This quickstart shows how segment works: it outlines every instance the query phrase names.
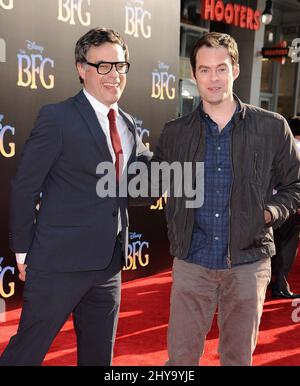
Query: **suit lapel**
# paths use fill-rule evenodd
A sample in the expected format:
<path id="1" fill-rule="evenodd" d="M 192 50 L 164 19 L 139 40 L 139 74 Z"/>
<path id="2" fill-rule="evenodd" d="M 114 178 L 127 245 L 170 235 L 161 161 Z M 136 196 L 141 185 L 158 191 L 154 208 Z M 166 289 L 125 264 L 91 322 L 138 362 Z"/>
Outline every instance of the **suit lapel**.
<path id="1" fill-rule="evenodd" d="M 136 153 L 136 131 L 134 122 L 132 117 L 121 109 L 119 107 L 119 112 L 122 117 L 124 120 L 129 130 L 133 136 L 134 142 L 133 146 L 132 151 L 128 159 L 128 163 L 129 165 L 132 161 L 132 157 L 134 157 Z"/>
<path id="2" fill-rule="evenodd" d="M 100 125 L 97 117 L 95 112 L 93 108 L 84 94 L 82 90 L 74 97 L 74 103 L 79 113 L 84 119 L 87 124 L 88 128 L 92 135 L 95 140 L 98 147 L 103 156 L 103 158 L 112 162 L 112 158 L 108 147 L 105 135 Z M 119 112 L 122 117 L 126 123 L 128 128 L 133 135 L 134 143 L 132 151 L 128 161 L 129 164 L 136 153 L 136 131 L 134 123 L 132 117 L 121 109 L 119 107 Z"/>
<path id="3" fill-rule="evenodd" d="M 95 112 L 93 108 L 84 94 L 81 90 L 74 98 L 74 102 L 77 109 L 79 113 L 84 119 L 87 124 L 89 130 L 95 140 L 98 147 L 103 156 L 104 159 L 112 162 L 112 158 L 108 147 L 105 135 L 100 125 L 97 117 Z"/>

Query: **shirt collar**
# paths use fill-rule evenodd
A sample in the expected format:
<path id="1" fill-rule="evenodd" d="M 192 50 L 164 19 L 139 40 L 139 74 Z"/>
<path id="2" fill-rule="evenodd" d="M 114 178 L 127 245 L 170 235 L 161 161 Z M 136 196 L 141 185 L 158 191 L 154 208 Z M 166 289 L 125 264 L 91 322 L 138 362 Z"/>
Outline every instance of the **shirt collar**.
<path id="1" fill-rule="evenodd" d="M 83 89 L 83 92 L 95 111 L 106 117 L 107 117 L 108 113 L 110 109 L 114 109 L 116 111 L 117 115 L 119 114 L 118 110 L 118 106 L 117 102 L 111 105 L 109 109 L 107 106 L 100 102 L 94 97 L 89 93 L 87 91 L 84 87 Z"/>
<path id="2" fill-rule="evenodd" d="M 200 100 L 199 107 L 200 116 L 204 119 L 209 119 L 211 120 L 210 116 L 203 110 L 203 102 L 204 101 Z M 237 105 L 235 110 L 231 119 L 236 115 L 234 114 L 241 113 L 242 109 L 241 105 L 239 100 L 234 96 L 235 102 L 236 100 L 236 105 Z"/>

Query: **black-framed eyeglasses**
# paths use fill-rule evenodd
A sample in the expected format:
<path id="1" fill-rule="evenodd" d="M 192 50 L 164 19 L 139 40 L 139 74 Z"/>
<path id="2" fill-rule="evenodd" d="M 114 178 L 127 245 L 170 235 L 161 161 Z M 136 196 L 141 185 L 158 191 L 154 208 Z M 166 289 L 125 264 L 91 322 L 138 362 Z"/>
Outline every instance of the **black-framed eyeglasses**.
<path id="1" fill-rule="evenodd" d="M 85 62 L 89 65 L 96 68 L 98 73 L 98 74 L 103 75 L 108 74 L 112 69 L 114 65 L 116 69 L 116 71 L 120 74 L 125 74 L 129 71 L 130 63 L 125 61 L 121 62 L 111 62 L 101 61 L 98 63 Z"/>

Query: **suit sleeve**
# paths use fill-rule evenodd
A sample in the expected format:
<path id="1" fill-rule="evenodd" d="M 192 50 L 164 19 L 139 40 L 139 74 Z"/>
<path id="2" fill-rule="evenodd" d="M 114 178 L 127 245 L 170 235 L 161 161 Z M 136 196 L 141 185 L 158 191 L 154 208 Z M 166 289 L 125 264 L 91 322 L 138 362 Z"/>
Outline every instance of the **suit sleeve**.
<path id="1" fill-rule="evenodd" d="M 154 154 L 148 151 L 148 154 L 146 151 L 141 154 L 148 159 L 145 163 L 148 169 L 145 168 L 146 173 L 142 173 L 140 177 L 143 185 L 148 187 L 148 193 L 147 197 L 141 197 L 129 200 L 130 205 L 141 206 L 152 205 L 166 192 L 161 188 L 166 185 L 162 179 L 162 174 L 158 172 L 159 166 L 162 162 L 167 161 L 164 154 L 166 147 L 166 124 L 160 136 Z M 142 144 L 146 150 L 147 149 L 143 144 Z M 157 170 L 157 172 L 154 171 Z"/>
<path id="2" fill-rule="evenodd" d="M 153 154 L 144 144 L 138 134 L 136 134 L 136 153 L 137 159 L 143 161 L 147 162 L 150 161 L 153 155 Z"/>
<path id="3" fill-rule="evenodd" d="M 55 108 L 53 105 L 43 106 L 39 113 L 33 129 L 29 137 L 24 146 L 16 174 L 12 181 L 11 201 L 10 212 L 10 247 L 16 253 L 24 253 L 28 252 L 34 236 L 35 230 L 36 206 L 42 191 L 43 184 L 51 168 L 60 154 L 62 147 L 62 138 L 61 131 L 58 125 L 55 121 Z"/>
<path id="4" fill-rule="evenodd" d="M 276 187 L 277 193 L 273 196 L 271 201 L 267 203 L 266 208 L 272 213 L 272 220 L 271 224 L 274 228 L 274 229 L 278 227 L 300 208 L 300 158 L 299 153 L 296 147 L 295 142 L 290 129 L 286 120 L 282 120 L 283 127 L 279 139 L 278 149 L 275 160 L 275 164 L 277 179 L 277 183 Z"/>
<path id="5" fill-rule="evenodd" d="M 143 185 L 148 187 L 148 193 L 147 197 L 142 197 L 132 198 L 129 193 L 129 206 L 147 206 L 152 205 L 162 196 L 164 192 L 161 192 L 161 186 L 163 185 L 161 180 L 153 177 L 152 171 L 155 163 L 158 165 L 165 160 L 164 153 L 164 149 L 166 148 L 166 144 L 165 133 L 167 124 L 166 124 L 160 136 L 154 153 L 151 152 L 143 143 L 138 135 L 136 136 L 137 150 L 137 161 L 144 162 L 146 166 L 145 173 L 140 174 L 140 180 Z M 156 194 L 152 193 L 156 192 Z"/>

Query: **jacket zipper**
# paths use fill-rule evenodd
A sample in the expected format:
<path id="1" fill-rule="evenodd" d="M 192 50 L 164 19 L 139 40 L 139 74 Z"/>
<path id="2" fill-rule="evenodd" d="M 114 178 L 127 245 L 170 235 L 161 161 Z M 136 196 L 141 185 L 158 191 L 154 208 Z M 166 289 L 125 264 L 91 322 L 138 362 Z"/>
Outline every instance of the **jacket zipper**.
<path id="1" fill-rule="evenodd" d="M 232 127 L 231 136 L 231 145 L 230 154 L 232 173 L 232 179 L 230 188 L 229 199 L 229 208 L 228 235 L 228 248 L 227 265 L 230 270 L 232 266 L 231 253 L 230 249 L 231 231 L 231 201 L 232 191 L 234 176 L 233 157 L 233 134 L 234 126 Z"/>
<path id="2" fill-rule="evenodd" d="M 193 156 L 193 158 L 192 162 L 195 162 L 196 160 L 197 153 L 200 145 L 200 140 L 199 138 L 195 152 Z M 185 234 L 187 227 L 187 222 L 188 214 L 187 212 L 185 219 L 184 231 L 183 234 Z M 197 185 L 195 184 L 196 178 L 196 174 L 193 179 L 193 186 Z M 181 245 L 181 254 L 183 251 L 183 240 L 182 238 Z M 206 135 L 206 131 L 205 127 L 203 128 L 204 132 L 204 138 Z M 200 128 L 202 128 L 201 125 L 200 123 Z M 194 222 L 194 219 L 193 220 Z"/>
<path id="3" fill-rule="evenodd" d="M 254 152 L 254 176 L 256 182 L 257 180 L 257 167 L 258 153 L 256 152 Z"/>

